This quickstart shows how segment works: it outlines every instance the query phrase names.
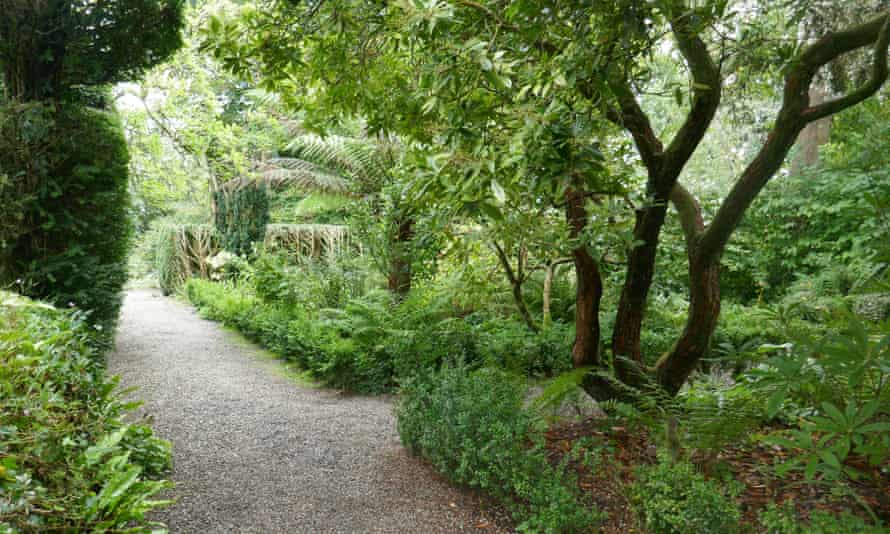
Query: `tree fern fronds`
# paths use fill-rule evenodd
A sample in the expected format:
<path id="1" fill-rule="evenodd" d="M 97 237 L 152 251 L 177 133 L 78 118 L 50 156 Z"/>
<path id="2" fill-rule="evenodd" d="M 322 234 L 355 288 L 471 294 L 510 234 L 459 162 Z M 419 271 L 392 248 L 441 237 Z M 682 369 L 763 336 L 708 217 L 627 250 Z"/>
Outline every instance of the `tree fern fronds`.
<path id="1" fill-rule="evenodd" d="M 279 190 L 290 186 L 294 186 L 307 191 L 344 195 L 348 195 L 352 188 L 351 182 L 340 174 L 330 172 L 310 162 L 294 158 L 275 158 L 267 161 L 265 165 L 260 169 L 260 174 L 272 190 Z"/>
<path id="2" fill-rule="evenodd" d="M 313 134 L 296 136 L 286 147 L 286 154 L 292 158 L 307 161 L 332 173 L 339 174 L 352 179 L 360 189 L 365 191 L 377 189 L 387 176 L 392 162 L 384 161 L 383 153 L 376 144 L 363 140 L 338 136 L 321 137 Z"/>

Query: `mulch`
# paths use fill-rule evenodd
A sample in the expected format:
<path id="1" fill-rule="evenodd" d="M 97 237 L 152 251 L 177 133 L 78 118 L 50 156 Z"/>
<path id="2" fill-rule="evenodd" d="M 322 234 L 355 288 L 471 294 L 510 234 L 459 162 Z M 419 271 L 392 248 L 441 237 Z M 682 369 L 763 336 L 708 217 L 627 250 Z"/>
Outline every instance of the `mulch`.
<path id="1" fill-rule="evenodd" d="M 657 462 L 656 445 L 644 427 L 617 426 L 614 419 L 590 418 L 580 422 L 552 427 L 545 435 L 549 457 L 554 464 L 564 460 L 578 477 L 578 484 L 591 504 L 608 514 L 608 520 L 596 531 L 605 534 L 632 534 L 645 532 L 631 506 L 628 489 L 635 479 L 635 467 Z M 778 478 L 773 466 L 794 453 L 775 446 L 748 442 L 725 448 L 714 458 L 705 458 L 693 452 L 690 459 L 708 476 L 717 473 L 728 473 L 745 487 L 739 499 L 742 510 L 743 532 L 755 532 L 758 514 L 771 503 L 781 504 L 790 499 L 802 518 L 808 518 L 812 510 L 846 511 L 868 519 L 868 513 L 851 497 L 832 494 L 830 485 L 807 483 L 799 471 Z M 846 463 L 860 470 L 869 472 L 872 476 L 854 483 L 856 492 L 886 524 L 890 522 L 890 469 L 879 470 L 868 465 L 863 458 L 851 457 Z M 590 470 L 576 455 L 570 454 L 577 446 L 600 451 L 600 459 Z"/>

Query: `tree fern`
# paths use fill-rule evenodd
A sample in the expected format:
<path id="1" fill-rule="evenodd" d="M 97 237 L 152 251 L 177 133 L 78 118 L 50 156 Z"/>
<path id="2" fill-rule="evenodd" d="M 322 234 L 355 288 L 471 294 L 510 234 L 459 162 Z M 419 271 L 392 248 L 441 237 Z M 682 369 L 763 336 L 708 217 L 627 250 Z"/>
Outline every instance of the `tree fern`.
<path id="1" fill-rule="evenodd" d="M 292 186 L 308 191 L 343 195 L 347 196 L 368 194 L 380 189 L 387 177 L 392 163 L 385 150 L 375 143 L 366 140 L 340 136 L 323 137 L 312 134 L 303 134 L 292 139 L 285 149 L 285 156 L 267 160 L 260 169 L 261 174 L 274 190 Z"/>

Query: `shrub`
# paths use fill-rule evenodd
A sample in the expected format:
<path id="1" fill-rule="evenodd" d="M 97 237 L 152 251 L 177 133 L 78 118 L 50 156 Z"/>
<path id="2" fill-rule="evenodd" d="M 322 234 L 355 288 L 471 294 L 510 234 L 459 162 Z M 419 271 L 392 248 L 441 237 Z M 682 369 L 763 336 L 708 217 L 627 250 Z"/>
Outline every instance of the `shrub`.
<path id="1" fill-rule="evenodd" d="M 100 359 L 91 347 L 89 329 L 81 312 L 59 311 L 47 306 L 0 292 L 0 532 L 118 532 L 126 528 L 128 532 L 150 532 L 154 523 L 146 520 L 145 513 L 165 503 L 150 499 L 169 485 L 166 481 L 149 480 L 170 468 L 170 444 L 154 437 L 150 428 L 142 425 L 125 425 L 121 418 L 127 406 L 115 393 L 117 381 L 103 378 Z"/>
<path id="2" fill-rule="evenodd" d="M 569 356 L 574 338 L 574 330 L 572 326 L 557 322 L 538 333 L 532 332 L 523 324 L 515 320 L 490 319 L 480 325 L 480 341 L 483 358 L 486 362 L 527 376 L 553 376 L 572 369 Z"/>
<path id="3" fill-rule="evenodd" d="M 20 223 L 20 230 L 0 238 L 0 287 L 18 280 L 20 291 L 63 307 L 74 306 L 89 313 L 89 321 L 104 333 L 99 336 L 104 342 L 110 341 L 121 303 L 121 290 L 127 278 L 126 263 L 131 227 L 128 211 L 128 157 L 126 143 L 116 116 L 111 113 L 64 104 L 54 105 L 29 104 L 3 107 L 0 113 L 0 175 L 7 178 L 0 197 L 6 198 L 12 193 L 27 199 L 19 208 L 23 212 L 13 215 Z"/>
<path id="4" fill-rule="evenodd" d="M 723 489 L 716 482 L 707 480 L 697 472 L 692 464 L 687 462 L 671 463 L 663 459 L 657 465 L 642 467 L 638 470 L 638 478 L 631 488 L 632 501 L 646 528 L 654 534 L 683 534 L 693 532 L 703 534 L 729 534 L 739 531 L 740 509 L 733 499 L 739 491 L 735 483 L 726 483 Z"/>
<path id="5" fill-rule="evenodd" d="M 791 501 L 786 501 L 781 507 L 771 503 L 759 516 L 761 527 L 759 531 L 765 534 L 845 534 L 849 533 L 866 534 L 879 534 L 886 531 L 885 529 L 868 525 L 861 518 L 846 512 L 837 515 L 821 510 L 813 510 L 810 514 L 809 521 L 804 521 L 798 515 Z"/>
<path id="6" fill-rule="evenodd" d="M 518 529 L 529 532 L 576 532 L 591 528 L 601 520 L 601 514 L 582 500 L 575 479 L 561 466 L 550 465 L 545 454 L 542 436 L 534 418 L 522 408 L 525 389 L 524 382 L 502 371 L 487 368 L 472 372 L 460 364 L 409 379 L 402 387 L 402 396 L 396 411 L 401 439 L 408 450 L 427 459 L 442 473 L 455 482 L 478 488 L 504 501 L 521 523 Z"/>
<path id="7" fill-rule="evenodd" d="M 256 260 L 252 280 L 255 293 L 267 302 L 288 306 L 300 306 L 310 310 L 317 310 L 323 308 L 342 308 L 348 300 L 362 296 L 367 290 L 367 274 L 360 265 L 354 265 L 344 258 L 333 258 L 325 260 L 306 260 L 295 262 L 289 257 L 283 254 L 263 254 Z"/>

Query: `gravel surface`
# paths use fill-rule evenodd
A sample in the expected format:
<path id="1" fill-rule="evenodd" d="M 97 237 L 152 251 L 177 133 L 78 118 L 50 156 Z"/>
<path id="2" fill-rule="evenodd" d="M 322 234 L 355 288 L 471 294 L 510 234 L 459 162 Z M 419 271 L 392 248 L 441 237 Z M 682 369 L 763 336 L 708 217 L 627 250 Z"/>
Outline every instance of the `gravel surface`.
<path id="1" fill-rule="evenodd" d="M 140 412 L 150 418 L 158 435 L 173 442 L 174 469 L 170 477 L 177 484 L 172 496 L 178 503 L 156 515 L 156 519 L 167 522 L 172 533 L 393 533 L 508 532 L 495 512 L 484 509 L 477 495 L 452 487 L 423 462 L 408 455 L 399 444 L 390 399 L 342 395 L 332 390 L 313 388 L 285 376 L 280 365 L 235 334 L 201 318 L 188 307 L 149 289 L 127 293 L 115 352 L 109 359 L 110 372 L 122 376 L 121 387 L 138 386 L 135 396 L 146 401 Z"/>

